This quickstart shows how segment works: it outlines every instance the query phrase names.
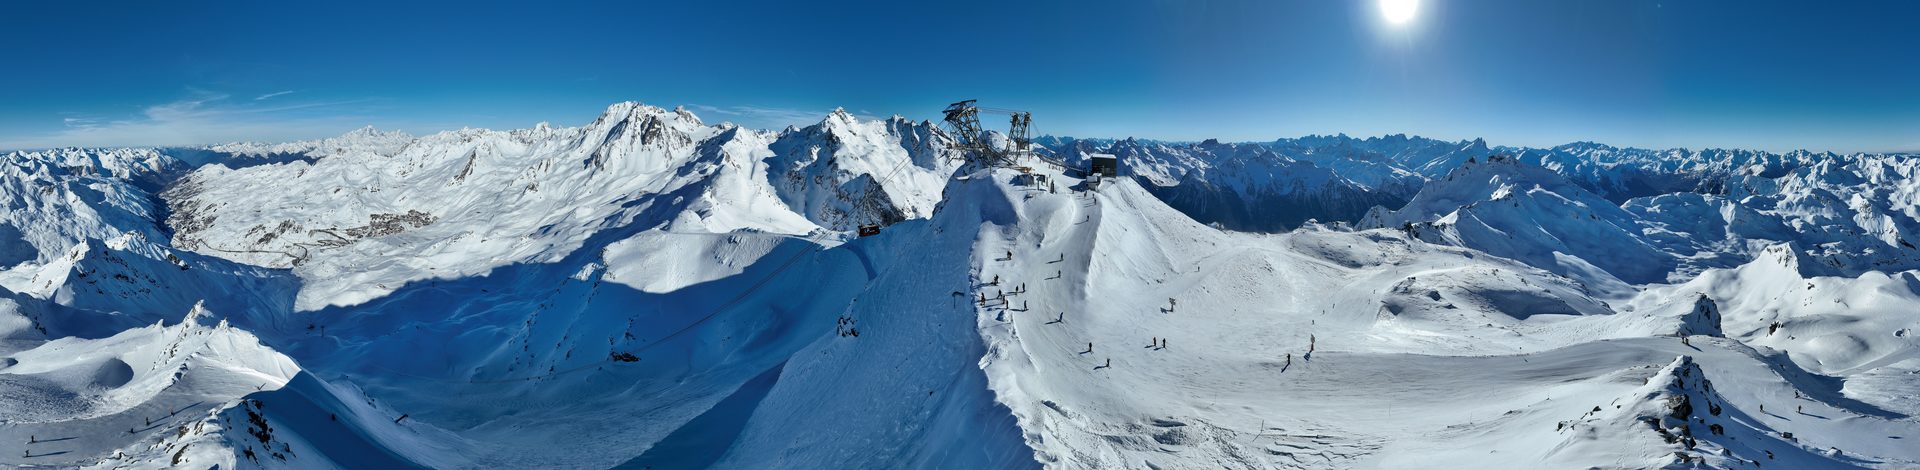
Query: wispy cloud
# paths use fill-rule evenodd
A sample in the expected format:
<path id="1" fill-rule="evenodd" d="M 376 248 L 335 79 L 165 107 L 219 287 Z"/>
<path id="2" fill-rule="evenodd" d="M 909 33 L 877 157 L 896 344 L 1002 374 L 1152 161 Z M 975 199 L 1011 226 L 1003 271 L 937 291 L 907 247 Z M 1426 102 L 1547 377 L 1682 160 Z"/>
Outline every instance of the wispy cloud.
<path id="1" fill-rule="evenodd" d="M 79 117 L 68 117 L 63 119 L 63 123 L 66 127 L 73 128 L 89 128 L 97 126 L 99 123 L 98 119 Z"/>
<path id="2" fill-rule="evenodd" d="M 425 122 L 374 113 L 383 108 L 378 100 L 368 99 L 327 101 L 295 98 L 309 95 L 291 90 L 260 95 L 246 94 L 237 97 L 220 91 L 189 89 L 181 99 L 149 105 L 121 115 L 93 112 L 67 112 L 56 116 L 41 129 L 25 128 L 0 129 L 0 150 L 62 147 L 187 146 L 242 141 L 284 141 L 326 137 L 371 124 L 402 127 L 409 130 L 462 127 L 476 122 Z M 686 106 L 711 122 L 725 120 L 756 129 L 778 129 L 789 125 L 804 126 L 820 123 L 833 109 L 806 109 L 760 106 L 724 106 L 692 105 Z M 852 115 L 863 120 L 880 119 L 863 110 Z"/>
<path id="3" fill-rule="evenodd" d="M 368 124 L 370 119 L 362 113 L 364 106 L 354 106 L 371 100 L 276 102 L 270 105 L 261 103 L 263 99 L 287 94 L 292 92 L 273 93 L 249 100 L 234 101 L 228 94 L 202 90 L 190 90 L 189 97 L 145 107 L 136 114 L 112 118 L 76 114 L 62 118 L 60 126 L 38 133 L 0 135 L 0 149 L 23 149 L 71 146 L 167 146 L 196 145 L 240 141 L 267 141 L 292 140 L 330 135 Z"/>

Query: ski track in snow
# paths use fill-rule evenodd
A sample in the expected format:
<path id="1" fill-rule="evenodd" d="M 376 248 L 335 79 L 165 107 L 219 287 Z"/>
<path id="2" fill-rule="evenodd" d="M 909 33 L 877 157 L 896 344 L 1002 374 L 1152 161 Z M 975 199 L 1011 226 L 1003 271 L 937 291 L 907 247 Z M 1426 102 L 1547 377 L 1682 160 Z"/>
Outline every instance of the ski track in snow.
<path id="1" fill-rule="evenodd" d="M 1920 343 L 1920 253 L 1913 156 L 1619 149 L 1586 142 L 1539 150 L 1414 138 L 1309 137 L 1254 144 L 1039 138 L 1046 151 L 1076 166 L 1093 154 L 1120 155 L 1132 175 L 1093 187 L 1036 159 L 1028 172 L 965 166 L 933 123 L 832 114 L 817 125 L 771 132 L 704 123 L 688 112 L 620 102 L 583 127 L 453 131 L 422 137 L 363 129 L 329 140 L 184 149 L 68 149 L 4 154 L 0 171 L 0 465 L 110 468 L 1693 468 L 1920 468 Z M 886 223 L 880 236 L 854 237 L 853 227 Z"/>

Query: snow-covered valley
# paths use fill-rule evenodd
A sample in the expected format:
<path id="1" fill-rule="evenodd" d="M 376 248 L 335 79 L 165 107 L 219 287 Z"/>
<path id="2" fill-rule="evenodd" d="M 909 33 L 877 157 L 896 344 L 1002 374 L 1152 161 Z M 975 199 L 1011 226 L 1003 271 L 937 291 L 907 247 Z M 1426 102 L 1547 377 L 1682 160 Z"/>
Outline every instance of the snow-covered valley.
<path id="1" fill-rule="evenodd" d="M 948 130 L 923 120 L 864 120 L 836 110 L 815 125 L 771 131 L 707 123 L 690 111 L 619 102 L 583 126 L 450 131 L 419 137 L 367 129 L 317 141 L 142 149 L 67 149 L 0 153 L 0 464 L 45 467 L 162 468 L 1920 468 L 1920 230 L 1920 155 L 1621 149 L 1586 142 L 1540 150 L 1410 137 L 1319 136 L 1245 143 L 1036 138 L 1040 151 L 1069 168 L 1028 157 L 1024 169 L 967 165 Z M 1125 177 L 1090 186 L 1081 169 L 1093 155 L 1118 156 Z"/>

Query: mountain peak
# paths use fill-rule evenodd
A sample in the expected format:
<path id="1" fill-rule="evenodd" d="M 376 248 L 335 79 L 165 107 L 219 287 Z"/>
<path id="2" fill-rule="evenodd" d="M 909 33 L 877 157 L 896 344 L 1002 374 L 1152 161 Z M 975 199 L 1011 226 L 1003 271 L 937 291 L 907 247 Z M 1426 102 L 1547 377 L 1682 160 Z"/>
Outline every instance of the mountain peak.
<path id="1" fill-rule="evenodd" d="M 378 139 L 405 137 L 411 138 L 406 132 L 397 130 L 391 131 L 382 131 L 371 125 L 367 125 L 340 135 L 340 139 L 353 140 Z"/>
<path id="2" fill-rule="evenodd" d="M 609 105 L 601 115 L 600 122 L 616 122 L 623 119 L 652 115 L 662 115 L 672 113 L 677 116 L 684 114 L 691 115 L 691 113 L 678 108 L 672 111 L 659 107 L 645 104 L 637 101 L 623 101 Z"/>
<path id="3" fill-rule="evenodd" d="M 834 123 L 851 124 L 858 123 L 859 119 L 848 112 L 842 107 L 837 107 L 823 118 L 823 123 Z"/>
<path id="4" fill-rule="evenodd" d="M 211 314 L 210 310 L 205 305 L 204 299 L 203 301 L 196 302 L 185 316 L 183 322 L 189 324 L 198 324 L 200 319 Z"/>
<path id="5" fill-rule="evenodd" d="M 1758 266 L 1773 267 L 1785 270 L 1792 273 L 1799 274 L 1801 269 L 1800 254 L 1792 241 L 1769 246 L 1762 251 L 1762 254 L 1747 266 Z"/>

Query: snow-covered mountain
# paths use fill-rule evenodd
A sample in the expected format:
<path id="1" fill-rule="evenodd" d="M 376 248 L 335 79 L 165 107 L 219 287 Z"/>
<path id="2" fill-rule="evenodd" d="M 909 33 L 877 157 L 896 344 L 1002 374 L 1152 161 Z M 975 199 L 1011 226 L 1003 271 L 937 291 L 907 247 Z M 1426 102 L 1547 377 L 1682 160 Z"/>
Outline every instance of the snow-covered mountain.
<path id="1" fill-rule="evenodd" d="M 1403 203 L 1406 183 L 1397 179 L 1366 184 L 1346 179 L 1341 173 L 1308 160 L 1283 155 L 1263 144 L 1225 144 L 1213 141 L 1190 144 L 1171 144 L 1130 139 L 1109 144 L 1095 152 L 1118 157 L 1136 178 L 1167 203 L 1199 220 L 1238 230 L 1277 231 L 1297 227 L 1310 220 L 1336 221 L 1353 220 L 1375 205 Z M 1075 162 L 1085 159 L 1086 152 L 1076 148 Z"/>
<path id="2" fill-rule="evenodd" d="M 1250 143 L 1044 138 L 1035 141 L 1069 169 L 1027 158 L 1024 170 L 963 165 L 949 132 L 925 120 L 863 120 L 836 110 L 814 125 L 770 131 L 707 123 L 687 110 L 620 102 L 583 126 L 453 130 L 420 137 L 368 128 L 317 141 L 155 149 L 65 149 L 0 155 L 0 463 L 59 467 L 314 468 L 1908 468 L 1920 466 L 1920 354 L 1920 265 L 1915 265 L 1917 156 L 1620 149 L 1587 142 L 1534 150 L 1405 136 L 1315 136 Z M 1088 188 L 1079 169 L 1093 154 L 1118 156 L 1125 178 Z"/>
<path id="3" fill-rule="evenodd" d="M 182 179 L 165 194 L 175 210 L 168 219 L 176 246 L 256 265 L 289 268 L 306 280 L 297 304 L 300 310 L 364 302 L 415 281 L 476 276 L 513 263 L 555 261 L 581 248 L 603 230 L 618 228 L 673 233 L 711 234 L 743 231 L 804 236 L 820 230 L 846 232 L 858 225 L 927 217 L 939 200 L 938 185 L 957 165 L 934 126 L 900 119 L 864 124 L 838 111 L 816 126 L 775 133 L 704 123 L 690 112 L 621 102 L 584 127 L 572 128 L 539 127 L 505 132 L 464 128 L 397 144 L 393 134 L 359 131 L 334 139 L 267 149 L 320 149 L 316 160 L 230 169 L 211 165 Z"/>
<path id="4" fill-rule="evenodd" d="M 1559 174 L 1500 155 L 1492 155 L 1483 160 L 1469 159 L 1440 179 L 1430 182 L 1401 209 L 1389 212 L 1377 207 L 1360 226 L 1368 228 L 1399 228 L 1425 240 L 1471 247 L 1494 255 L 1514 259 L 1576 279 L 1597 284 L 1664 282 L 1676 261 L 1644 238 L 1640 223 L 1633 214 L 1567 181 Z"/>

